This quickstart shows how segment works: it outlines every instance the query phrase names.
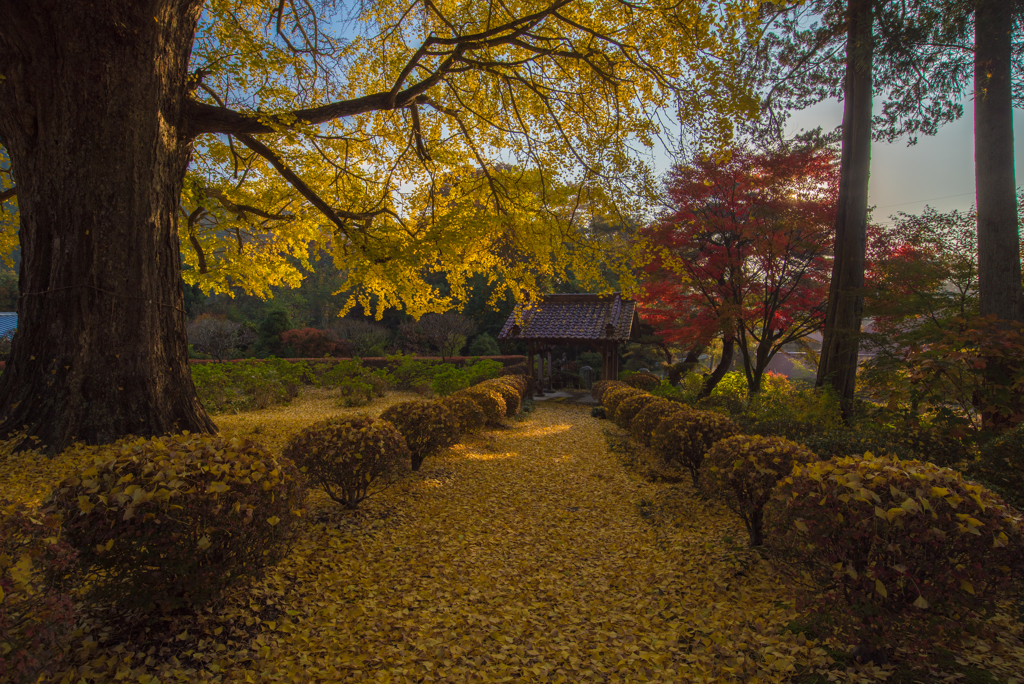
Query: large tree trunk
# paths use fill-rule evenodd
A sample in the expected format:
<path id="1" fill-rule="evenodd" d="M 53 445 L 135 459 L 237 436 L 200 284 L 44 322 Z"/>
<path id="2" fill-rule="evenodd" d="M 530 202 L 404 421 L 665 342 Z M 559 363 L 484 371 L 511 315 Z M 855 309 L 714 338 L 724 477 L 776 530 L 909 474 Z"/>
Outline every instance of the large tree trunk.
<path id="1" fill-rule="evenodd" d="M 872 113 L 873 25 L 872 0 L 848 0 L 846 70 L 844 89 L 844 109 L 839 191 L 836 222 L 835 250 L 821 354 L 816 383 L 820 387 L 828 381 L 839 394 L 845 414 L 849 408 L 855 389 L 863 304 L 863 293 Z"/>
<path id="2" fill-rule="evenodd" d="M 216 428 L 198 401 L 188 367 L 176 224 L 179 197 L 191 147 L 184 119 L 188 62 L 202 0 L 107 0 L 101 13 L 93 4 L 52 0 L 0 0 L 0 61 L 5 79 L 0 82 L 0 135 L 11 157 L 19 191 L 21 257 L 19 326 L 7 366 L 0 380 L 0 435 L 24 430 L 52 454 L 76 439 L 99 445 L 129 434 L 148 436 L 183 430 L 212 433 Z"/>
<path id="3" fill-rule="evenodd" d="M 712 373 L 706 378 L 698 395 L 698 399 L 709 396 L 713 390 L 728 371 L 731 368 L 735 353 L 735 346 L 736 340 L 734 335 L 726 333 L 723 338 L 723 346 L 721 359 Z"/>
<path id="4" fill-rule="evenodd" d="M 1022 292 L 1017 218 L 1012 117 L 1011 64 L 1012 3 L 1008 0 L 977 0 L 975 28 L 975 72 L 974 76 L 975 142 L 979 285 L 980 311 L 982 315 L 993 315 L 1002 320 L 1024 321 L 1024 296 Z"/>

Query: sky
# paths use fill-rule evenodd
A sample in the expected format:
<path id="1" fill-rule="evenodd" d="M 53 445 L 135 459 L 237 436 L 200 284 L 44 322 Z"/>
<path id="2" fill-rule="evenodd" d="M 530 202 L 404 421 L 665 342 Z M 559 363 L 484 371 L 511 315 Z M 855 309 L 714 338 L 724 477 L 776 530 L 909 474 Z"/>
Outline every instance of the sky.
<path id="1" fill-rule="evenodd" d="M 927 204 L 940 211 L 967 210 L 974 204 L 973 107 L 971 101 L 964 101 L 964 117 L 941 128 L 936 136 L 919 136 L 917 145 L 908 147 L 904 138 L 891 144 L 873 142 L 868 203 L 875 206 L 871 219 L 878 224 L 890 224 L 890 215 L 900 211 L 912 214 L 920 213 Z M 800 130 L 820 126 L 826 131 L 835 129 L 842 121 L 842 102 L 824 102 L 805 110 L 793 112 L 788 122 L 787 134 L 792 135 Z M 1015 164 L 1017 187 L 1024 185 L 1024 109 L 1014 111 Z"/>

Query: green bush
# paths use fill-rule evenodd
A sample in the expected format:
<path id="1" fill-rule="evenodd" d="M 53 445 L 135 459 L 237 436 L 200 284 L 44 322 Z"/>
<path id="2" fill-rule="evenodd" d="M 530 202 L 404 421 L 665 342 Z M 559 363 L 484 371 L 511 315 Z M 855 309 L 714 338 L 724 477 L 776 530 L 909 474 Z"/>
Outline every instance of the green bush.
<path id="1" fill-rule="evenodd" d="M 91 587 L 92 596 L 128 607 L 158 607 L 200 606 L 218 597 L 223 589 L 245 577 L 256 576 L 283 556 L 301 515 L 305 497 L 304 482 L 293 464 L 250 441 L 216 436 L 184 434 L 125 442 L 97 449 L 95 463 L 63 481 L 51 494 L 46 504 L 63 516 L 66 538 L 75 547 L 84 566 L 99 572 Z"/>
<path id="2" fill-rule="evenodd" d="M 430 382 L 432 391 L 439 396 L 446 396 L 486 380 L 497 378 L 502 368 L 502 363 L 486 359 L 478 361 L 471 365 L 461 368 L 448 364 L 443 364 L 436 370 Z"/>
<path id="3" fill-rule="evenodd" d="M 484 412 L 476 401 L 466 396 L 456 394 L 439 400 L 449 409 L 456 424 L 457 433 L 461 435 L 477 432 L 484 427 L 486 420 Z"/>
<path id="4" fill-rule="evenodd" d="M 392 484 L 407 469 L 411 459 L 405 440 L 396 427 L 387 421 L 365 417 L 350 418 L 333 418 L 318 422 L 305 429 L 288 443 L 283 452 L 286 457 L 292 459 L 332 500 L 354 510 L 362 500 Z"/>
<path id="5" fill-rule="evenodd" d="M 404 437 L 411 455 L 411 466 L 413 471 L 418 471 L 424 459 L 454 444 L 458 438 L 458 423 L 447 406 L 440 401 L 410 401 L 393 404 L 381 414 L 380 418 L 393 424 Z"/>
<path id="6" fill-rule="evenodd" d="M 971 462 L 966 471 L 967 475 L 983 483 L 1001 496 L 1019 511 L 1024 512 L 1024 427 L 1020 427 L 980 446 L 980 456 Z"/>
<path id="7" fill-rule="evenodd" d="M 625 430 L 629 430 L 635 416 L 647 405 L 660 400 L 652 395 L 645 392 L 644 393 L 628 397 L 619 403 L 614 412 L 612 412 L 612 418 L 616 425 Z"/>
<path id="8" fill-rule="evenodd" d="M 661 384 L 660 378 L 652 373 L 638 372 L 625 376 L 622 381 L 629 386 L 648 392 Z"/>
<path id="9" fill-rule="evenodd" d="M 65 541 L 60 538 L 61 519 L 52 513 L 31 511 L 23 504 L 0 499 L 0 670 L 3 682 L 33 683 L 62 659 L 66 651 L 64 642 L 74 628 L 75 614 L 70 588 L 78 567 L 77 552 Z"/>
<path id="10" fill-rule="evenodd" d="M 500 355 L 500 350 L 497 341 L 487 333 L 482 333 L 475 337 L 473 341 L 470 345 L 468 351 L 470 356 L 495 356 Z"/>
<path id="11" fill-rule="evenodd" d="M 363 406 L 367 404 L 372 400 L 374 393 L 374 389 L 371 384 L 357 380 L 344 380 L 338 383 L 339 397 L 338 404 L 346 408 Z"/>
<path id="12" fill-rule="evenodd" d="M 506 407 L 504 398 L 500 393 L 491 388 L 482 386 L 475 386 L 459 392 L 454 396 L 464 396 L 477 403 L 485 415 L 485 424 L 490 425 L 500 425 L 506 415 Z"/>
<path id="13" fill-rule="evenodd" d="M 651 446 L 667 461 L 686 468 L 690 472 L 694 486 L 698 485 L 700 472 L 706 453 L 717 441 L 739 434 L 739 428 L 730 418 L 717 413 L 697 410 L 672 414 L 663 419 L 652 433 Z"/>
<path id="14" fill-rule="evenodd" d="M 802 445 L 781 437 L 738 435 L 716 441 L 705 455 L 700 486 L 703 493 L 720 499 L 743 520 L 748 533 L 751 547 L 763 544 L 763 513 L 777 483 L 791 473 L 795 463 L 806 464 L 817 460 L 816 455 Z"/>
<path id="15" fill-rule="evenodd" d="M 842 635 L 854 635 L 861 643 L 881 648 L 899 641 L 900 636 L 912 632 L 916 641 L 929 635 L 928 627 L 943 627 L 955 633 L 962 628 L 965 616 L 983 614 L 1014 589 L 1024 571 L 1024 522 L 987 489 L 966 481 L 955 471 L 922 462 L 868 455 L 795 465 L 792 473 L 780 482 L 767 515 L 768 543 L 779 559 L 777 567 L 813 591 L 800 593 L 801 606 L 826 614 Z"/>
<path id="16" fill-rule="evenodd" d="M 676 413 L 688 410 L 687 406 L 677 402 L 659 398 L 655 399 L 643 406 L 633 419 L 629 427 L 632 437 L 639 442 L 646 446 L 650 446 L 653 432 L 664 418 Z"/>

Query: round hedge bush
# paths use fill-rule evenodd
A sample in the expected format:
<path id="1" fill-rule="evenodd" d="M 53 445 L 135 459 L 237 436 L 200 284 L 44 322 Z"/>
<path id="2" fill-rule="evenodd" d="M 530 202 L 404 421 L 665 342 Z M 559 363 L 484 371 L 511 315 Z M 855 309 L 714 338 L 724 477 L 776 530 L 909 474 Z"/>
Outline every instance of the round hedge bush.
<path id="1" fill-rule="evenodd" d="M 449 410 L 456 424 L 456 430 L 459 435 L 477 432 L 485 426 L 485 414 L 476 401 L 466 396 L 461 396 L 454 394 L 440 400 Z"/>
<path id="2" fill-rule="evenodd" d="M 620 402 L 611 416 L 616 425 L 625 430 L 629 430 L 634 417 L 646 406 L 651 403 L 657 401 L 657 397 L 647 393 L 644 393 L 628 397 Z"/>
<path id="3" fill-rule="evenodd" d="M 707 451 L 717 441 L 739 434 L 739 428 L 730 418 L 714 412 L 702 411 L 688 411 L 670 415 L 662 420 L 652 434 L 651 445 L 667 461 L 686 467 L 691 474 L 694 486 L 698 485 L 700 470 Z"/>
<path id="4" fill-rule="evenodd" d="M 633 438 L 646 446 L 650 446 L 653 431 L 657 428 L 661 421 L 671 415 L 689 410 L 688 406 L 679 402 L 672 401 L 665 399 L 657 398 L 656 400 L 646 404 L 634 417 L 629 428 Z"/>
<path id="5" fill-rule="evenodd" d="M 506 414 L 505 400 L 501 394 L 493 389 L 482 385 L 477 385 L 455 393 L 453 396 L 464 396 L 477 403 L 485 415 L 485 424 L 490 425 L 500 425 Z"/>
<path id="6" fill-rule="evenodd" d="M 389 422 L 396 427 L 404 438 L 411 456 L 411 469 L 418 472 L 424 459 L 454 444 L 459 437 L 458 422 L 446 405 L 439 401 L 410 401 L 393 404 L 380 414 L 380 419 Z"/>
<path id="7" fill-rule="evenodd" d="M 60 535 L 61 522 L 58 516 L 49 512 L 32 511 L 24 503 L 16 503 L 0 498 L 0 670 L 2 681 L 28 684 L 37 681 L 41 673 L 48 672 L 66 656 L 65 640 L 75 628 L 75 610 L 70 591 L 77 568 L 77 553 Z"/>
<path id="8" fill-rule="evenodd" d="M 517 415 L 521 409 L 521 394 L 516 384 L 503 378 L 489 380 L 476 386 L 492 390 L 501 395 L 505 405 L 504 417 L 511 417 Z"/>
<path id="9" fill-rule="evenodd" d="M 639 372 L 630 375 L 624 378 L 623 382 L 629 386 L 648 392 L 659 386 L 661 381 L 659 377 L 651 373 Z"/>
<path id="10" fill-rule="evenodd" d="M 127 607 L 161 607 L 200 606 L 218 597 L 224 588 L 245 577 L 255 577 L 285 554 L 294 531 L 299 524 L 306 493 L 303 479 L 290 459 L 277 457 L 264 447 L 246 439 L 186 434 L 128 441 L 97 449 L 95 463 L 64 480 L 49 496 L 46 505 L 63 516 L 67 540 L 76 548 L 83 566 L 100 572 L 91 594 Z"/>
<path id="11" fill-rule="evenodd" d="M 503 375 L 496 379 L 497 381 L 506 383 L 515 388 L 521 398 L 525 397 L 528 393 L 529 387 L 529 380 L 527 376 L 523 375 Z"/>
<path id="12" fill-rule="evenodd" d="M 591 390 L 592 397 L 599 403 L 602 403 L 605 392 L 614 387 L 629 387 L 620 381 L 608 380 L 604 380 L 593 383 Z"/>
<path id="13" fill-rule="evenodd" d="M 717 441 L 705 455 L 700 486 L 703 493 L 720 499 L 743 520 L 748 533 L 751 547 L 763 544 L 763 513 L 777 483 L 792 472 L 794 465 L 818 461 L 817 455 L 802 445 L 781 437 L 738 435 Z"/>
<path id="14" fill-rule="evenodd" d="M 403 437 L 396 427 L 388 421 L 364 417 L 350 418 L 333 418 L 318 422 L 306 428 L 286 445 L 283 454 L 293 460 L 332 500 L 354 510 L 362 500 L 393 483 L 406 469 L 411 460 L 410 452 Z"/>
<path id="15" fill-rule="evenodd" d="M 609 388 L 603 393 L 602 399 L 602 403 L 607 410 L 609 417 L 613 417 L 620 403 L 626 399 L 635 396 L 639 396 L 648 394 L 640 390 L 623 385 Z"/>
<path id="16" fill-rule="evenodd" d="M 842 633 L 857 637 L 862 643 L 883 648 L 906 633 L 908 619 L 916 622 L 915 639 L 927 635 L 929 624 L 957 631 L 966 615 L 983 614 L 1018 584 L 1024 571 L 1024 521 L 997 496 L 954 471 L 921 461 L 907 461 L 867 454 L 862 457 L 845 457 L 794 466 L 793 472 L 779 483 L 767 516 L 768 542 L 782 562 L 777 566 L 799 580 L 809 581 L 816 592 L 802 594 L 808 607 L 829 615 Z"/>

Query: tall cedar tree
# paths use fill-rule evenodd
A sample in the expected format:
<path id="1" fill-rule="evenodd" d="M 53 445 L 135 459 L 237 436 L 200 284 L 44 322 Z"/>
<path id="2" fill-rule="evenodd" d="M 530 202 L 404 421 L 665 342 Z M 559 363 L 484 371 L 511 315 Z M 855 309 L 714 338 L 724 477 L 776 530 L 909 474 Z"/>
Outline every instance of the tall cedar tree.
<path id="1" fill-rule="evenodd" d="M 720 333 L 726 346 L 739 346 L 750 393 L 758 393 L 767 364 L 783 346 L 820 329 L 823 324 L 839 180 L 832 150 L 807 147 L 759 153 L 736 148 L 725 163 L 703 157 L 691 165 L 674 167 L 666 184 L 673 209 L 644 232 L 653 259 L 646 267 L 641 300 L 645 316 L 668 342 L 704 345 Z M 719 366 L 702 389 L 706 395 L 728 367 Z"/>
<path id="2" fill-rule="evenodd" d="M 644 177 L 629 155 L 629 146 L 658 134 L 647 107 L 676 105 L 689 116 L 709 116 L 721 126 L 752 106 L 742 78 L 731 73 L 751 15 L 743 2 L 687 0 L 679 4 L 616 1 L 597 12 L 582 0 L 455 3 L 385 0 L 357 3 L 256 0 L 108 0 L 97 2 L 0 0 L 0 143 L 9 157 L 13 189 L 20 214 L 20 325 L 0 383 L 0 434 L 25 433 L 53 453 L 75 440 L 104 444 L 127 434 L 154 435 L 177 431 L 213 432 L 216 428 L 198 401 L 188 368 L 181 276 L 183 258 L 197 275 L 212 275 L 214 261 L 233 254 L 233 266 L 259 278 L 291 278 L 261 264 L 308 259 L 310 245 L 328 245 L 352 282 L 385 307 L 405 305 L 418 315 L 440 305 L 424 278 L 440 269 L 454 285 L 482 271 L 534 290 L 530 272 L 508 272 L 498 250 L 510 242 L 546 260 L 550 271 L 559 246 L 575 240 L 590 214 L 624 196 L 628 180 Z M 581 252 L 575 272 L 596 271 L 599 261 Z M 226 220 L 215 233 L 203 228 Z"/>
<path id="3" fill-rule="evenodd" d="M 922 29 L 924 16 L 933 16 L 934 1 L 918 0 L 897 3 L 886 0 L 816 0 L 798 5 L 766 5 L 767 36 L 748 63 L 761 75 L 766 125 L 756 129 L 760 134 L 779 135 L 788 109 L 802 108 L 837 97 L 843 100 L 841 177 L 836 225 L 835 255 L 817 384 L 830 383 L 839 393 L 845 411 L 854 395 L 862 321 L 871 139 L 894 140 L 904 135 L 934 134 L 939 126 L 962 115 L 961 92 L 929 36 Z M 880 114 L 872 116 L 872 100 L 875 92 L 885 94 Z"/>

